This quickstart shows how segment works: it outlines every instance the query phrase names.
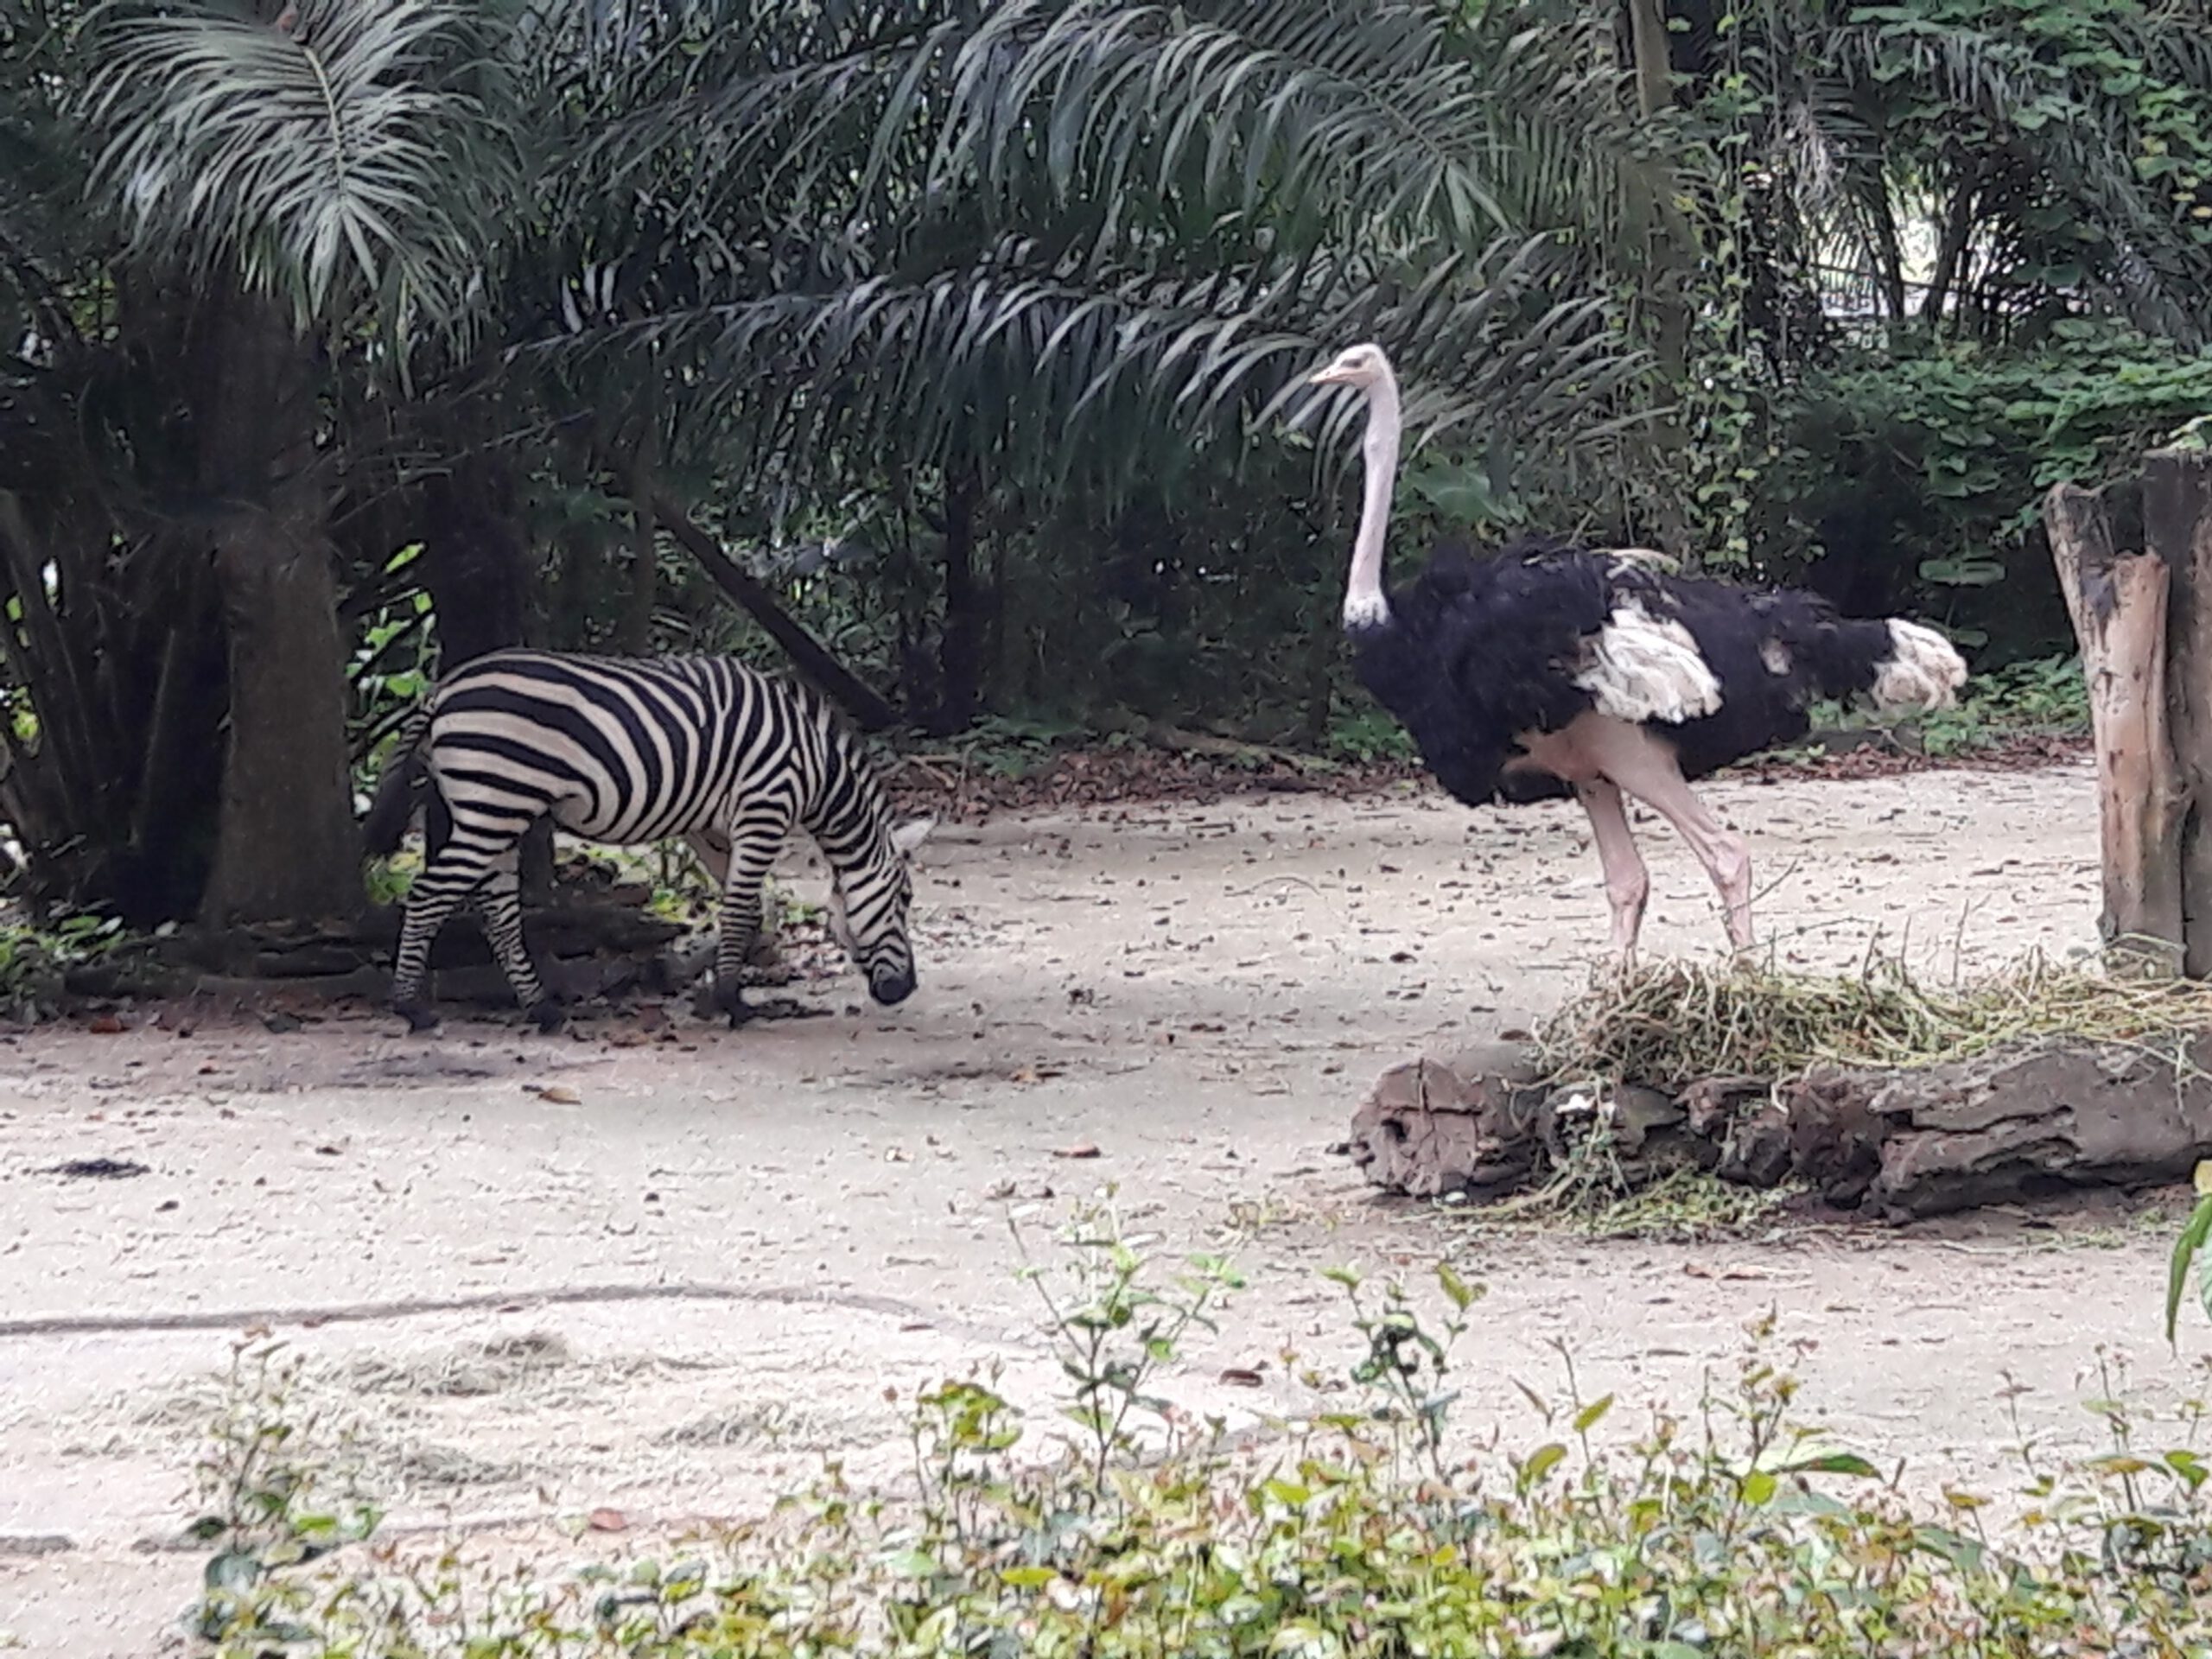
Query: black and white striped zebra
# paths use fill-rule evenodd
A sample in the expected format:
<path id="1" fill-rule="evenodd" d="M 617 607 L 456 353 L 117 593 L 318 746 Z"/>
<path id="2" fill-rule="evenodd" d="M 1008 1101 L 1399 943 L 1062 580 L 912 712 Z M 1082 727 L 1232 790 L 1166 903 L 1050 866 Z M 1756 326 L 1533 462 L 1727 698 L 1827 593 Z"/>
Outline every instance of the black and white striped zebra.
<path id="1" fill-rule="evenodd" d="M 912 993 L 917 977 L 908 930 L 912 853 L 934 826 L 930 819 L 896 827 L 873 770 L 847 727 L 810 687 L 723 658 L 619 658 L 506 649 L 473 660 L 444 677 L 407 723 L 364 824 L 369 853 L 381 856 L 397 849 L 419 793 L 424 797 L 426 860 L 409 893 L 394 968 L 393 1006 L 418 1033 L 438 1022 L 423 988 L 429 953 L 438 930 L 459 906 L 474 899 L 495 956 L 526 1014 L 550 1031 L 563 1014 L 539 979 L 522 939 L 518 852 L 524 832 L 542 817 L 576 836 L 620 845 L 685 837 L 721 883 L 715 975 L 697 1011 L 744 1019 L 738 973 L 761 927 L 765 878 L 794 829 L 804 829 L 821 848 L 832 873 L 829 925 L 881 1005 L 896 1005 Z"/>

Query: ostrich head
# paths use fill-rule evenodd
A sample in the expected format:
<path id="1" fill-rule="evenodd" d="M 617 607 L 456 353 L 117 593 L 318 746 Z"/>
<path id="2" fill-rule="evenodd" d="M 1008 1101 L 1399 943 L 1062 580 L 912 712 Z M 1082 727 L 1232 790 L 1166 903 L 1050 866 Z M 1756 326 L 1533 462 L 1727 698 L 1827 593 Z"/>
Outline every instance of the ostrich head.
<path id="1" fill-rule="evenodd" d="M 1367 404 L 1367 426 L 1363 445 L 1364 472 L 1362 512 L 1341 618 L 1347 632 L 1358 636 L 1389 625 L 1392 613 L 1382 583 L 1383 543 L 1399 453 L 1401 422 L 1397 385 L 1389 359 L 1378 344 L 1365 342 L 1350 347 L 1309 378 L 1309 385 L 1355 386 L 1363 393 Z"/>
<path id="2" fill-rule="evenodd" d="M 1322 385 L 1351 385 L 1365 390 L 1374 387 L 1390 377 L 1391 370 L 1388 358 L 1379 345 L 1369 341 L 1347 348 L 1332 361 L 1309 377 L 1309 384 Z"/>

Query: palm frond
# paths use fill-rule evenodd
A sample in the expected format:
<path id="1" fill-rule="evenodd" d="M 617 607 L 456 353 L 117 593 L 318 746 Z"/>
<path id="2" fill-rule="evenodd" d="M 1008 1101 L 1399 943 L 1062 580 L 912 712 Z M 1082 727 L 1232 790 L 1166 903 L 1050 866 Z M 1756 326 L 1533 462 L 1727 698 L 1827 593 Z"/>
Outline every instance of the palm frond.
<path id="1" fill-rule="evenodd" d="M 184 8 L 115 0 L 100 11 L 83 116 L 100 143 L 91 180 L 94 200 L 114 213 L 137 254 L 178 260 L 201 274 L 233 264 L 251 286 L 289 298 L 301 318 L 335 319 L 365 298 L 404 339 L 416 325 L 464 334 L 475 320 L 474 296 L 511 189 L 514 164 L 480 89 L 493 64 L 477 10 L 446 0 L 298 0 L 289 27 L 224 14 L 204 3 Z"/>
<path id="2" fill-rule="evenodd" d="M 829 292 L 786 292 L 602 329 L 526 348 L 520 355 L 550 374 L 589 376 L 594 364 L 652 356 L 673 365 L 667 396 L 692 442 L 742 476 L 816 476 L 880 465 L 939 467 L 964 455 L 985 460 L 994 478 L 1055 494 L 1075 490 L 1101 494 L 1181 471 L 1210 449 L 1242 445 L 1284 420 L 1314 425 L 1324 468 L 1337 467 L 1351 410 L 1304 385 L 1304 376 L 1345 343 L 1370 336 L 1387 341 L 1407 369 L 1408 417 L 1424 436 L 1472 425 L 1546 433 L 1562 446 L 1599 419 L 1638 362 L 1603 326 L 1601 302 L 1555 286 L 1566 262 L 1545 239 L 1501 238 L 1477 255 L 1430 244 L 1401 266 L 1363 252 L 1311 257 L 1294 266 L 1187 277 L 1040 264 L 1035 245 L 1009 238 L 976 260 L 906 282 L 879 276 Z"/>

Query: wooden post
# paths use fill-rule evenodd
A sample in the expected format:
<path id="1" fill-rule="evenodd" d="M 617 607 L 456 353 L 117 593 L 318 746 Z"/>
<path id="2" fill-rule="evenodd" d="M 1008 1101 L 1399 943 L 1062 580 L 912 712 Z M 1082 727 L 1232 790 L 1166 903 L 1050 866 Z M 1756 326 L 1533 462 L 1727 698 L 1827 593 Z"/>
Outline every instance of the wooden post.
<path id="1" fill-rule="evenodd" d="M 2165 448 L 2146 455 L 2141 491 L 2145 552 L 2158 560 L 2170 582 L 2167 630 L 2167 704 L 2179 800 L 2176 810 L 2183 941 L 2183 973 L 2195 979 L 2212 978 L 2212 826 L 2203 808 L 2212 804 L 2212 454 Z"/>
<path id="2" fill-rule="evenodd" d="M 2171 975 L 2185 964 L 2182 836 L 2188 798 L 2171 736 L 2167 684 L 2168 607 L 2172 570 L 2156 552 L 2120 550 L 2106 503 L 2099 494 L 2061 483 L 2044 498 L 2044 514 L 2055 562 L 2083 658 L 2097 761 L 2104 903 L 2100 931 L 2111 953 L 2146 975 Z"/>

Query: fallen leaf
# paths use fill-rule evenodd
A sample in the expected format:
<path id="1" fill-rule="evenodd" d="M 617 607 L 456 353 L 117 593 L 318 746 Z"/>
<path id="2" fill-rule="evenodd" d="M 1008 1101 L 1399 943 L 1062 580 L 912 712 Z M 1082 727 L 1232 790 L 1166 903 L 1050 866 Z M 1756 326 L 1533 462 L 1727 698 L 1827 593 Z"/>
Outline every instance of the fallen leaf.
<path id="1" fill-rule="evenodd" d="M 620 1510 L 608 1506 L 592 1510 L 588 1518 L 589 1527 L 594 1531 L 606 1532 L 620 1532 L 626 1530 L 629 1524 L 626 1516 Z"/>
<path id="2" fill-rule="evenodd" d="M 1264 1380 L 1259 1370 L 1243 1367 L 1231 1367 L 1224 1370 L 1220 1375 L 1220 1381 L 1236 1386 L 1253 1388 L 1263 1386 Z"/>
<path id="3" fill-rule="evenodd" d="M 1094 1142 L 1082 1142 L 1054 1152 L 1052 1155 L 1058 1158 L 1074 1160 L 1096 1159 L 1102 1155 L 1101 1150 Z"/>

